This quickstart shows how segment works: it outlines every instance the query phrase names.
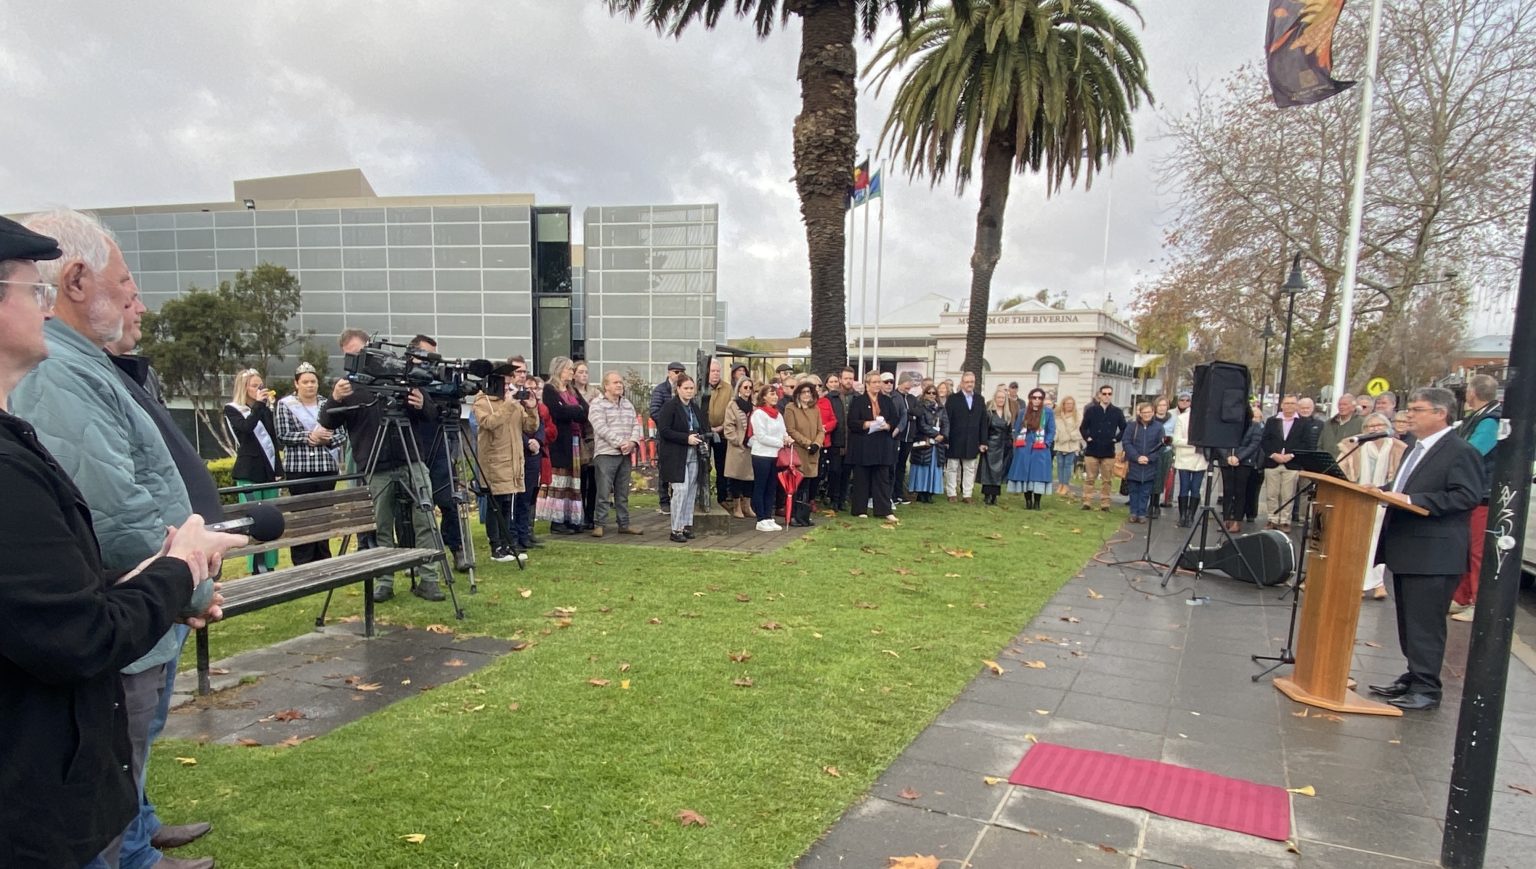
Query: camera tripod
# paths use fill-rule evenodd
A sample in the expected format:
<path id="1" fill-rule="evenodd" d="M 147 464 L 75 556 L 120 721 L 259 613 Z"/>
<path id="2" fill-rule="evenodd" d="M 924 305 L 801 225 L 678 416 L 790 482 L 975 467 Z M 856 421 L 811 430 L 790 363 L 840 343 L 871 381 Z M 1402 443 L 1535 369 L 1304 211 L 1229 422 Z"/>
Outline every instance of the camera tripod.
<path id="1" fill-rule="evenodd" d="M 475 438 L 468 435 L 468 420 L 456 413 L 461 404 L 455 403 L 440 405 L 438 427 L 428 453 L 436 457 L 440 448 L 447 451 L 449 475 L 446 484 L 452 498 L 459 504 L 458 520 L 465 559 L 469 568 L 470 594 L 477 594 L 476 559 L 467 511 L 463 509 L 467 502 L 466 494 L 471 483 L 478 492 L 484 493 L 488 515 L 484 517 L 487 523 L 499 523 L 498 528 L 508 529 L 512 517 L 505 514 L 500 504 L 492 494 L 480 461 Z M 520 571 L 526 569 L 527 553 L 508 538 L 508 544 Z M 470 478 L 467 482 L 462 476 L 462 469 L 457 459 L 461 455 L 468 465 Z M 436 495 L 439 489 L 433 488 L 432 495 Z"/>

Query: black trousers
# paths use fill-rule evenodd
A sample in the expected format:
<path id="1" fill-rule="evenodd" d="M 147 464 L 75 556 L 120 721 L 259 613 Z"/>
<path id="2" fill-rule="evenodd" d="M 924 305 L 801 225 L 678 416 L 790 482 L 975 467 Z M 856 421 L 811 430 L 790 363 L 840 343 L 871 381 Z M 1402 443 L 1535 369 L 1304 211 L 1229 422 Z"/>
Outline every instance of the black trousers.
<path id="1" fill-rule="evenodd" d="M 715 471 L 715 482 L 716 500 L 722 503 L 733 496 L 731 487 L 725 473 L 726 449 L 726 444 L 723 438 L 717 438 L 710 442 Z"/>
<path id="2" fill-rule="evenodd" d="M 1222 498 L 1223 518 L 1228 521 L 1243 521 L 1245 517 L 1244 511 L 1248 502 L 1248 491 L 1252 477 L 1250 467 L 1223 465 L 1221 469 L 1223 492 Z"/>
<path id="3" fill-rule="evenodd" d="M 846 507 L 849 481 L 849 469 L 843 456 L 836 455 L 836 446 L 823 451 L 823 457 L 819 470 L 820 477 L 823 481 L 823 492 L 822 497 L 829 509 L 841 511 Z"/>
<path id="4" fill-rule="evenodd" d="M 580 488 L 583 507 L 584 527 L 592 528 L 593 516 L 596 500 L 596 469 L 594 464 L 589 461 L 582 464 L 580 472 Z"/>
<path id="5" fill-rule="evenodd" d="M 1393 595 L 1396 606 L 1397 623 L 1400 647 L 1407 661 L 1407 674 L 1411 691 L 1440 699 L 1442 690 L 1441 674 L 1447 634 L 1447 612 L 1461 575 L 1422 575 L 1393 573 Z"/>
<path id="6" fill-rule="evenodd" d="M 1258 517 L 1260 496 L 1263 480 L 1263 468 L 1249 468 L 1248 486 L 1243 504 L 1243 520 L 1251 521 Z"/>
<path id="7" fill-rule="evenodd" d="M 323 540 L 290 547 L 291 562 L 295 566 L 332 557 L 329 541 Z M 288 478 L 290 482 L 287 487 L 290 495 L 297 495 L 334 490 L 336 485 L 334 480 L 317 483 L 305 483 L 297 481 L 313 477 L 336 476 L 330 472 L 317 472 L 308 474 L 300 473 L 290 474 Z"/>
<path id="8" fill-rule="evenodd" d="M 909 460 L 912 450 L 912 441 L 902 441 L 898 446 L 898 452 L 897 463 L 894 470 L 893 487 L 894 496 L 903 500 L 910 500 L 906 483 Z"/>
<path id="9" fill-rule="evenodd" d="M 876 517 L 883 518 L 892 514 L 892 465 L 857 465 L 852 470 L 852 486 L 850 512 L 857 516 L 864 515 L 868 509 L 867 505 L 872 497 L 874 507 L 873 512 Z"/>

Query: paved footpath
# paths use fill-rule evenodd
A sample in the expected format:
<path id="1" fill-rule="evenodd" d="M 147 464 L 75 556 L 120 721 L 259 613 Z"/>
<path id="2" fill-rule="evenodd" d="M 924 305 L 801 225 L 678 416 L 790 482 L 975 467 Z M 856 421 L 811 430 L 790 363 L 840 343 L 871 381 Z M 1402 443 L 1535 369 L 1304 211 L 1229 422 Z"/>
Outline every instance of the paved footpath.
<path id="1" fill-rule="evenodd" d="M 1144 546 L 1139 536 L 1112 546 L 1065 586 L 997 658 L 1007 672 L 997 677 L 985 671 L 903 752 L 867 795 L 800 859 L 797 867 L 887 867 L 890 856 L 935 855 L 948 867 L 1191 867 L 1195 869 L 1290 867 L 1367 869 L 1437 865 L 1470 624 L 1451 621 L 1444 706 L 1428 713 L 1407 713 L 1401 718 L 1320 715 L 1283 697 L 1266 679 L 1256 683 L 1250 654 L 1276 654 L 1284 642 L 1291 605 L 1276 588 L 1262 589 L 1215 574 L 1201 579 L 1198 592 L 1211 598 L 1209 605 L 1188 606 L 1192 576 L 1178 574 L 1164 592 L 1153 569 L 1109 567 L 1099 562 L 1138 558 Z M 1006 778 L 1032 744 L 1030 738 L 1178 764 L 1266 784 L 1315 788 L 1316 797 L 1292 796 L 1295 853 L 1280 843 L 1034 789 L 983 782 L 985 775 Z M 1536 618 L 1532 592 L 1524 592 L 1511 667 L 1485 866 L 1529 869 L 1536 863 L 1536 727 Z M 1362 685 L 1392 681 L 1401 671 L 1392 601 L 1363 601 L 1353 674 Z M 1022 660 L 1044 660 L 1045 669 L 1024 668 Z M 1153 547 L 1153 556 L 1167 555 L 1172 542 Z"/>

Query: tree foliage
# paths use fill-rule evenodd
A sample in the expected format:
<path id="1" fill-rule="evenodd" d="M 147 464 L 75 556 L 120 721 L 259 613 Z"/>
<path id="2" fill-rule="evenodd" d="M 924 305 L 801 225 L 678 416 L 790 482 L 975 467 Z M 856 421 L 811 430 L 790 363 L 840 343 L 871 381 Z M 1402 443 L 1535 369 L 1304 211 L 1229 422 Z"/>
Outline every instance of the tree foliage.
<path id="1" fill-rule="evenodd" d="M 891 35 L 864 69 L 879 90 L 898 69 L 905 69 L 880 138 L 913 177 L 928 176 L 934 184 L 952 173 L 958 193 L 964 191 L 980 155 L 980 193 L 963 370 L 982 371 L 992 276 L 1001 257 L 1003 220 L 1012 172 L 1044 174 L 1048 194 L 1083 179 L 1086 187 L 1107 162 L 1134 149 L 1132 114 L 1144 98 L 1151 102 L 1144 56 L 1133 30 L 1110 10 L 1118 6 L 1139 17 L 1135 0 L 975 0 L 968 8 L 938 7 L 924 14 L 911 30 Z"/>
<path id="2" fill-rule="evenodd" d="M 1512 285 L 1536 125 L 1536 1 L 1427 0 L 1385 6 L 1380 52 L 1347 388 L 1379 375 L 1404 386 L 1423 384 L 1446 372 L 1464 331 L 1470 293 Z M 1219 357 L 1261 368 L 1262 326 L 1268 314 L 1282 343 L 1288 299 L 1281 289 L 1292 253 L 1301 253 L 1311 290 L 1297 297 L 1288 386 L 1312 392 L 1331 381 L 1359 118 L 1358 89 L 1310 107 L 1275 109 L 1262 68 L 1249 65 L 1202 92 L 1194 108 L 1168 125 L 1175 146 L 1160 169 L 1164 186 L 1178 191 L 1179 210 L 1166 238 L 1167 268 L 1138 289 L 1137 320 L 1144 345 L 1159 351 L 1192 346 L 1192 362 Z M 1360 58 L 1365 26 L 1363 10 L 1346 11 L 1337 31 L 1336 57 Z M 1275 350 L 1268 370 L 1279 371 L 1279 350 Z"/>
<path id="3" fill-rule="evenodd" d="M 239 369 L 254 368 L 266 375 L 270 363 L 282 361 L 289 347 L 300 337 L 289 325 L 300 306 L 299 282 L 283 267 L 264 263 L 251 272 L 239 271 L 233 282 L 224 281 L 214 291 L 191 287 L 188 293 L 164 303 L 158 311 L 144 314 L 141 351 L 152 359 L 169 396 L 187 400 L 202 423 L 231 455 L 235 449 L 221 425 L 212 424 L 210 410 L 227 402 L 230 379 Z M 310 359 L 322 373 L 328 361 L 323 349 L 313 348 L 318 361 Z"/>

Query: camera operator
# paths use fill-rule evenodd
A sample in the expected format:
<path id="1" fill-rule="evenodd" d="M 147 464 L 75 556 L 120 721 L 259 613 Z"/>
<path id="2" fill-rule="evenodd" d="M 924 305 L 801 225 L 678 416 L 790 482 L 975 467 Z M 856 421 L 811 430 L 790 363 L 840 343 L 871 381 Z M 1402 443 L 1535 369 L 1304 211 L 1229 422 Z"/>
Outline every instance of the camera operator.
<path id="1" fill-rule="evenodd" d="M 419 452 L 428 469 L 432 492 L 432 501 L 441 513 L 441 534 L 445 547 L 452 553 L 454 569 L 466 573 L 470 567 L 464 554 L 459 507 L 453 488 L 450 464 L 454 457 L 450 456 L 447 442 L 441 433 L 443 420 L 435 413 L 412 421 L 412 430 L 417 442 Z M 409 342 L 408 349 L 431 354 L 439 352 L 437 342 L 429 336 L 418 334 Z M 451 412 L 456 416 L 458 408 L 454 407 Z"/>
<path id="2" fill-rule="evenodd" d="M 64 244 L 0 217 L 0 407 L 13 405 L 44 423 L 38 428 L 0 411 L 0 544 L 8 555 L 0 567 L 0 708 L 0 739 L 7 747 L 7 761 L 0 769 L 0 862 L 8 866 L 80 865 L 96 857 L 115 866 L 127 827 L 139 814 L 149 726 L 179 640 L 170 627 L 179 617 L 198 627 L 221 616 L 216 593 L 196 612 L 189 607 L 194 587 L 215 572 L 224 552 L 244 538 L 208 532 L 193 511 L 174 463 L 152 420 L 127 392 L 103 348 L 122 339 L 124 316 L 138 292 L 114 239 L 92 217 L 63 210 L 33 217 L 32 224 L 50 229 Z M 89 511 L 84 493 L 111 512 Z"/>
<path id="3" fill-rule="evenodd" d="M 367 483 L 372 492 L 377 537 L 380 545 L 394 548 L 396 499 L 392 484 L 413 495 L 430 487 L 429 471 L 424 464 L 411 461 L 403 441 L 383 430 L 387 395 L 382 391 L 341 378 L 334 385 L 330 402 L 322 413 L 322 425 L 333 430 L 345 424 L 349 433 L 360 471 L 368 474 Z M 428 601 L 443 601 L 445 597 L 440 587 L 437 562 L 428 562 L 417 569 L 419 581 L 411 593 Z M 427 417 L 436 418 L 436 405 L 417 388 L 411 388 L 404 399 L 405 414 L 413 425 Z M 416 539 L 423 543 L 436 539 L 431 511 L 412 508 L 411 519 Z M 368 333 L 358 329 L 347 329 L 339 336 L 338 344 L 349 357 L 361 352 L 368 343 Z M 376 603 L 393 598 L 393 577 L 387 576 L 376 580 L 372 597 Z M 377 461 L 372 468 L 365 467 L 368 459 L 375 454 L 376 440 L 381 436 L 386 439 L 377 446 Z"/>
<path id="4" fill-rule="evenodd" d="M 493 369 L 484 392 L 476 396 L 472 406 L 478 429 L 478 454 L 494 508 L 487 511 L 486 524 L 493 560 L 500 562 L 520 560 L 513 548 L 513 498 L 526 490 L 525 442 L 539 426 L 537 402 L 529 392 L 512 381 L 515 370 L 512 364 L 503 364 Z"/>

